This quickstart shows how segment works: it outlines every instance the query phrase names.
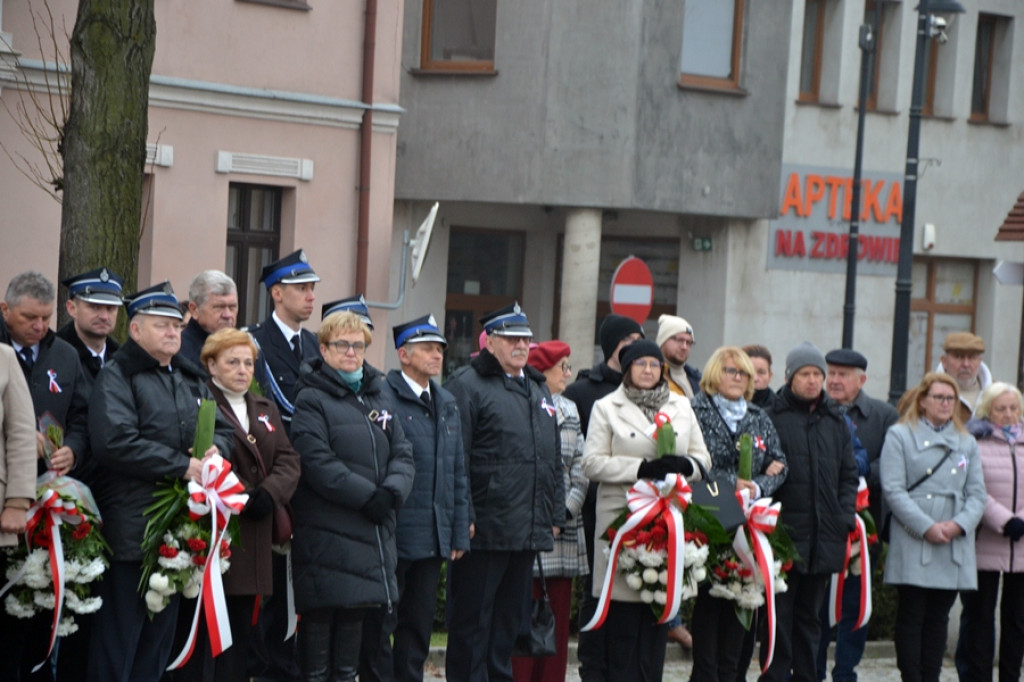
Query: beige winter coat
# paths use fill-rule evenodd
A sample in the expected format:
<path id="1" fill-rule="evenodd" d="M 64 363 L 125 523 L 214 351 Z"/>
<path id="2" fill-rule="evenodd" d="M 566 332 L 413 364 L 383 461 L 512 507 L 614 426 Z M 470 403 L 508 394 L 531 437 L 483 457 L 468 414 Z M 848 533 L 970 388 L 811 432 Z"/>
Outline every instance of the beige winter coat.
<path id="1" fill-rule="evenodd" d="M 27 383 L 12 346 L 0 343 L 0 416 L 2 427 L 0 435 L 0 499 L 3 507 L 13 507 L 27 509 L 35 499 L 36 479 L 36 443 L 34 409 Z M 17 544 L 17 535 L 0 533 L 0 546 L 13 546 Z"/>

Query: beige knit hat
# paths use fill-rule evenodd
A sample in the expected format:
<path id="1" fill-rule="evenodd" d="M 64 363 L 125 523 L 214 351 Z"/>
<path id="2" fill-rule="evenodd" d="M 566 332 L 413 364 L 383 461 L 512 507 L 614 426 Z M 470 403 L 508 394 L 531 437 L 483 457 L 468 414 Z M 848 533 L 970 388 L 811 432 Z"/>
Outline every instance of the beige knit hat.
<path id="1" fill-rule="evenodd" d="M 656 338 L 656 342 L 659 347 L 663 346 L 666 341 L 678 334 L 685 332 L 689 333 L 695 342 L 696 341 L 693 329 L 689 322 L 683 318 L 671 315 L 664 314 L 659 317 L 658 322 L 659 326 Z"/>

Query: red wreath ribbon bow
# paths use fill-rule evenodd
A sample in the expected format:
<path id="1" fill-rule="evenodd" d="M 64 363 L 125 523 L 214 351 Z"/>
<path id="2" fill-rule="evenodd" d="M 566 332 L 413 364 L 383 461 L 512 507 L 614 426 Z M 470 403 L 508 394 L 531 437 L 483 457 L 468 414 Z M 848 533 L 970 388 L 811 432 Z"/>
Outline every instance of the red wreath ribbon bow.
<path id="1" fill-rule="evenodd" d="M 635 529 L 642 527 L 665 514 L 668 533 L 668 544 L 667 569 L 669 577 L 665 607 L 658 622 L 666 623 L 678 612 L 683 586 L 685 537 L 682 513 L 691 502 L 692 490 L 683 477 L 674 473 L 667 475 L 664 481 L 638 480 L 627 493 L 627 506 L 630 512 L 623 526 L 617 530 L 613 540 L 597 608 L 593 617 L 581 630 L 587 631 L 599 628 L 605 620 L 611 600 L 613 581 L 623 541 Z"/>
<path id="2" fill-rule="evenodd" d="M 855 514 L 856 527 L 847 537 L 843 571 L 833 574 L 830 587 L 829 604 L 829 618 L 831 626 L 837 624 L 842 616 L 842 602 L 844 585 L 852 558 L 852 543 L 858 544 L 861 561 L 861 572 L 859 578 L 861 589 L 857 618 L 852 628 L 854 630 L 861 628 L 869 622 L 872 611 L 871 588 L 871 568 L 868 547 L 871 542 L 866 525 L 859 514 Z M 865 478 L 860 476 L 857 493 L 856 510 L 860 511 L 869 507 L 869 489 Z"/>
<path id="3" fill-rule="evenodd" d="M 750 491 L 745 489 L 737 493 L 747 520 L 746 525 L 737 528 L 734 538 L 733 547 L 741 561 L 749 570 L 760 572 L 765 589 L 765 606 L 767 615 L 768 637 L 768 654 L 761 672 L 766 672 L 772 662 L 774 654 L 776 629 L 775 592 L 775 572 L 774 555 L 767 536 L 776 530 L 781 504 L 767 497 L 755 501 L 750 498 Z"/>
<path id="4" fill-rule="evenodd" d="M 189 636 L 184 648 L 166 670 L 178 669 L 188 661 L 194 649 L 200 611 L 205 609 L 212 653 L 215 657 L 231 646 L 233 642 L 227 611 L 220 566 L 221 547 L 227 532 L 227 523 L 231 515 L 239 514 L 249 498 L 237 476 L 231 470 L 231 464 L 218 454 L 206 459 L 203 464 L 199 483 L 193 480 L 188 483 L 189 498 L 188 503 L 189 514 L 193 521 L 209 514 L 211 521 L 211 538 L 216 540 L 209 545 L 200 586 L 200 598 L 197 602 Z"/>
<path id="5" fill-rule="evenodd" d="M 51 538 L 48 550 L 49 554 L 52 580 L 54 587 L 55 603 L 48 651 L 45 659 L 33 668 L 33 672 L 38 671 L 50 659 L 57 637 L 57 631 L 61 616 L 65 593 L 65 563 L 63 547 L 59 527 L 62 523 L 77 525 L 84 521 L 84 516 L 78 510 L 74 502 L 62 499 L 54 489 L 46 489 L 28 511 L 26 523 L 26 543 L 31 549 L 31 541 L 36 528 L 41 522 L 48 531 Z"/>

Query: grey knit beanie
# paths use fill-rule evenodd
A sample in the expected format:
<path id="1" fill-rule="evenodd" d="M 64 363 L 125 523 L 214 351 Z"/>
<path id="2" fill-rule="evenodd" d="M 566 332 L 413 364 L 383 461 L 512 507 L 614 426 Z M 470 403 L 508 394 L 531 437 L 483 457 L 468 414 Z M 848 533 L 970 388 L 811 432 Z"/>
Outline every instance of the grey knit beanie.
<path id="1" fill-rule="evenodd" d="M 809 342 L 805 341 L 794 348 L 787 354 L 785 366 L 785 377 L 787 384 L 797 371 L 806 366 L 814 366 L 821 370 L 823 375 L 827 373 L 827 368 L 825 358 L 823 354 L 819 349 Z"/>

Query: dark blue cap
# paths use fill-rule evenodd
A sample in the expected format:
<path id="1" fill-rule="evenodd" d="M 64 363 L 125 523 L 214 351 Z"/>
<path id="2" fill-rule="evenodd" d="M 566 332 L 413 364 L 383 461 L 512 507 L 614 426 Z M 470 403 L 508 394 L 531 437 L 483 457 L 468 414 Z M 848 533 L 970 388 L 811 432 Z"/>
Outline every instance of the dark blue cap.
<path id="1" fill-rule="evenodd" d="M 517 302 L 487 314 L 480 318 L 480 322 L 487 334 L 492 335 L 524 337 L 532 337 L 533 333 L 529 326 L 528 320 Z"/>
<path id="2" fill-rule="evenodd" d="M 313 282 L 319 282 L 320 279 L 309 264 L 303 249 L 299 249 L 285 257 L 264 267 L 260 279 L 269 290 L 274 284 L 295 284 Z"/>
<path id="3" fill-rule="evenodd" d="M 144 314 L 170 317 L 182 320 L 183 318 L 178 301 L 169 282 L 164 282 L 123 298 L 130 318 L 138 314 Z"/>
<path id="4" fill-rule="evenodd" d="M 826 363 L 836 365 L 858 368 L 866 371 L 868 362 L 865 356 L 855 350 L 849 349 L 835 349 L 826 354 L 825 359 Z"/>
<path id="5" fill-rule="evenodd" d="M 372 331 L 374 328 L 364 296 L 361 294 L 327 303 L 322 306 L 322 320 L 334 313 L 346 311 L 352 312 L 358 315 L 362 320 Z"/>
<path id="6" fill-rule="evenodd" d="M 100 305 L 112 305 L 119 306 L 123 304 L 123 278 L 104 267 L 92 270 L 66 279 L 62 282 L 69 290 L 69 298 L 88 302 Z"/>
<path id="7" fill-rule="evenodd" d="M 430 342 L 437 342 L 446 347 L 447 342 L 440 330 L 433 315 L 427 315 L 394 327 L 393 332 L 396 349 L 407 343 Z"/>

